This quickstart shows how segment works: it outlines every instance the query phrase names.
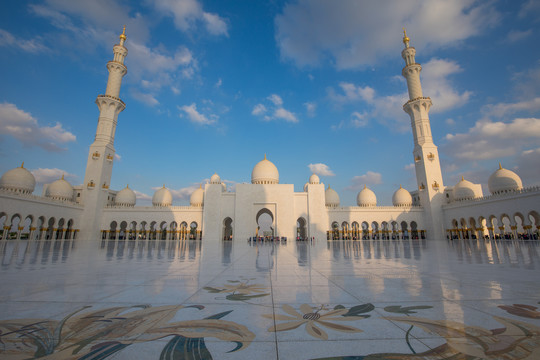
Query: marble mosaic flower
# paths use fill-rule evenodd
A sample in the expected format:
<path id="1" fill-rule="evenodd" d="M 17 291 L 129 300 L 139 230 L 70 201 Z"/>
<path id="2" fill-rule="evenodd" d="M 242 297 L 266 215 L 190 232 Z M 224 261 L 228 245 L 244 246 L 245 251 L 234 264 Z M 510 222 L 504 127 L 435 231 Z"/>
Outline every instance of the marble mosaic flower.
<path id="1" fill-rule="evenodd" d="M 264 293 L 268 290 L 267 287 L 261 284 L 248 284 L 243 282 L 239 284 L 227 284 L 222 287 L 224 288 L 219 291 L 222 293 L 238 293 L 246 295 Z"/>
<path id="2" fill-rule="evenodd" d="M 342 316 L 348 312 L 348 309 L 336 309 L 328 311 L 322 306 L 316 310 L 308 304 L 301 304 L 299 312 L 289 305 L 285 304 L 281 309 L 289 315 L 275 314 L 264 314 L 263 317 L 270 319 L 274 319 L 277 321 L 287 321 L 285 322 L 271 326 L 268 331 L 273 332 L 293 330 L 305 324 L 305 328 L 308 334 L 318 339 L 324 340 L 328 340 L 328 334 L 318 326 L 323 326 L 329 329 L 347 333 L 358 333 L 363 331 L 348 325 L 339 324 L 339 322 L 348 321 L 354 321 L 364 319 L 362 316 Z"/>
<path id="3" fill-rule="evenodd" d="M 537 310 L 538 308 L 534 306 L 523 304 L 514 304 L 512 305 L 503 305 L 497 306 L 500 308 L 508 312 L 508 313 L 522 317 L 524 317 L 536 319 L 540 319 L 540 311 Z"/>
<path id="4" fill-rule="evenodd" d="M 413 317 L 385 317 L 386 320 L 401 322 L 420 327 L 426 332 L 444 337 L 447 343 L 427 353 L 407 357 L 407 359 L 419 358 L 425 359 L 428 354 L 435 350 L 437 358 L 450 359 L 481 359 L 534 360 L 540 358 L 540 327 L 520 321 L 493 316 L 495 320 L 504 325 L 504 328 L 489 330 L 481 327 L 471 326 L 448 320 L 435 320 Z"/>

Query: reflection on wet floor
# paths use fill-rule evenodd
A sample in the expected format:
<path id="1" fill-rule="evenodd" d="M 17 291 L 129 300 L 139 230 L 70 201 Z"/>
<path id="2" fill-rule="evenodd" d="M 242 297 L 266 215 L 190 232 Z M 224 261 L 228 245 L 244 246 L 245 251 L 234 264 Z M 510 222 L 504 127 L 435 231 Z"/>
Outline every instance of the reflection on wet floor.
<path id="1" fill-rule="evenodd" d="M 0 241 L 0 358 L 15 359 L 49 355 L 58 358 L 71 358 L 76 348 L 80 359 L 135 359 L 164 358 L 179 351 L 183 357 L 170 358 L 231 359 L 304 359 L 386 357 L 380 354 L 391 352 L 394 359 L 424 359 L 453 358 L 493 358 L 489 350 L 495 347 L 499 358 L 518 360 L 540 351 L 540 293 L 537 270 L 540 264 L 538 240 L 452 240 L 436 241 L 413 239 L 340 241 L 273 242 L 170 240 L 12 240 Z M 62 334 L 59 339 L 49 336 L 57 331 Z"/>
<path id="2" fill-rule="evenodd" d="M 506 239 L 488 240 L 467 239 L 465 240 L 447 240 L 447 255 L 469 264 L 506 264 L 531 268 L 540 262 L 539 250 L 540 241 L 536 240 L 529 241 Z M 183 240 L 143 240 L 100 240 L 99 254 L 104 254 L 107 260 L 122 259 L 178 261 L 193 260 L 199 256 L 203 245 L 203 241 Z M 412 259 L 420 261 L 428 246 L 429 240 L 420 239 L 390 240 L 327 241 L 326 247 L 334 260 L 359 261 L 363 259 Z M 0 253 L 2 257 L 2 266 L 32 264 L 65 263 L 71 251 L 75 251 L 78 240 L 8 240 L 0 242 Z M 315 245 L 307 242 L 295 242 L 298 266 L 309 266 L 309 248 Z M 233 241 L 224 241 L 214 245 L 222 249 L 222 264 L 227 265 L 232 262 Z M 249 246 L 258 249 L 266 248 L 273 249 L 282 245 L 281 243 L 263 242 L 249 244 Z"/>

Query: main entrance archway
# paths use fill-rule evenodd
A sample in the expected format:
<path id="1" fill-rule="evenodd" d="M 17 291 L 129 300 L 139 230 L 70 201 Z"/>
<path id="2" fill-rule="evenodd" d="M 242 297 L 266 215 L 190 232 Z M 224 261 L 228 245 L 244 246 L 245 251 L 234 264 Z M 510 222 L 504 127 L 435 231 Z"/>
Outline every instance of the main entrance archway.
<path id="1" fill-rule="evenodd" d="M 255 233 L 256 236 L 264 236 L 273 237 L 275 236 L 274 229 L 274 216 L 270 210 L 266 208 L 262 208 L 264 209 L 259 210 L 256 216 L 256 220 L 257 226 Z"/>

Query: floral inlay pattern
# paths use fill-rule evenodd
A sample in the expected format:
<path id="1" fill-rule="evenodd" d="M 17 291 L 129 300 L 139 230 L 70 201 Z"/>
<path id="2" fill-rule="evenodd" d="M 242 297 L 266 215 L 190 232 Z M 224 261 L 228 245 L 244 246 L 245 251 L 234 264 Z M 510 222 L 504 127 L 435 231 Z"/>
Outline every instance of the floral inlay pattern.
<path id="1" fill-rule="evenodd" d="M 48 319 L 21 319 L 0 321 L 0 356 L 16 359 L 42 358 L 59 359 L 105 359 L 132 344 L 151 341 L 167 337 L 173 336 L 162 352 L 161 359 L 183 359 L 194 351 L 204 355 L 200 359 L 212 359 L 205 345 L 204 338 L 209 337 L 236 343 L 236 347 L 230 351 L 238 351 L 248 346 L 256 336 L 244 326 L 221 318 L 227 315 L 232 311 L 223 312 L 203 319 L 169 322 L 180 309 L 188 308 L 205 309 L 202 305 L 185 306 L 175 305 L 153 307 L 146 305 L 129 307 L 113 307 L 89 312 L 85 310 L 91 307 L 86 306 L 68 315 L 60 321 Z"/>
<path id="2" fill-rule="evenodd" d="M 256 298 L 264 297 L 270 295 L 268 287 L 261 284 L 249 284 L 249 282 L 257 278 L 240 278 L 243 280 L 228 280 L 228 284 L 225 284 L 217 288 L 213 287 L 204 287 L 205 290 L 211 293 L 227 293 L 226 299 L 233 301 L 244 301 Z"/>
<path id="3" fill-rule="evenodd" d="M 266 318 L 273 319 L 277 321 L 287 321 L 282 323 L 269 327 L 268 331 L 273 332 L 293 330 L 305 324 L 305 329 L 309 335 L 322 340 L 328 340 L 328 334 L 318 326 L 323 326 L 329 329 L 347 333 L 357 333 L 362 332 L 362 330 L 348 325 L 340 324 L 340 322 L 344 322 L 361 320 L 365 318 L 364 316 L 345 316 L 351 310 L 344 308 L 335 308 L 332 310 L 326 309 L 323 305 L 318 308 L 315 308 L 307 304 L 303 304 L 299 307 L 300 313 L 290 305 L 284 304 L 281 309 L 288 315 L 276 314 L 263 314 L 262 316 Z"/>

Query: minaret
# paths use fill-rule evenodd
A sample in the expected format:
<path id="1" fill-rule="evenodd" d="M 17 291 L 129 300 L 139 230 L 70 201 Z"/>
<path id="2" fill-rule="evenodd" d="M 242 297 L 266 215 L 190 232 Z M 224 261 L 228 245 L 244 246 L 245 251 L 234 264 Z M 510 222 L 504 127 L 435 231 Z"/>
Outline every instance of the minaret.
<path id="1" fill-rule="evenodd" d="M 414 148 L 413 153 L 420 201 L 426 212 L 426 221 L 428 228 L 428 237 L 437 239 L 445 236 L 442 221 L 442 209 L 444 188 L 440 164 L 437 147 L 433 142 L 429 117 L 429 111 L 432 104 L 431 99 L 423 96 L 420 79 L 421 65 L 415 62 L 415 48 L 409 46 L 409 40 L 404 28 L 403 42 L 405 46 L 402 52 L 402 56 L 406 64 L 402 71 L 402 75 L 406 78 L 408 87 L 409 99 L 403 106 L 404 111 L 410 115 L 414 142 Z"/>
<path id="2" fill-rule="evenodd" d="M 92 237 L 98 234 L 101 219 L 100 214 L 102 209 L 107 203 L 115 151 L 114 146 L 114 140 L 117 123 L 118 114 L 125 109 L 125 104 L 119 97 L 120 89 L 123 76 L 127 73 L 127 68 L 124 64 L 124 60 L 127 55 L 128 51 L 124 45 L 126 38 L 124 25 L 123 32 L 119 37 L 120 41 L 113 48 L 114 58 L 106 64 L 109 74 L 105 95 L 98 95 L 96 102 L 100 112 L 94 141 L 90 147 L 82 193 L 83 197 L 84 211 L 83 235 Z"/>

